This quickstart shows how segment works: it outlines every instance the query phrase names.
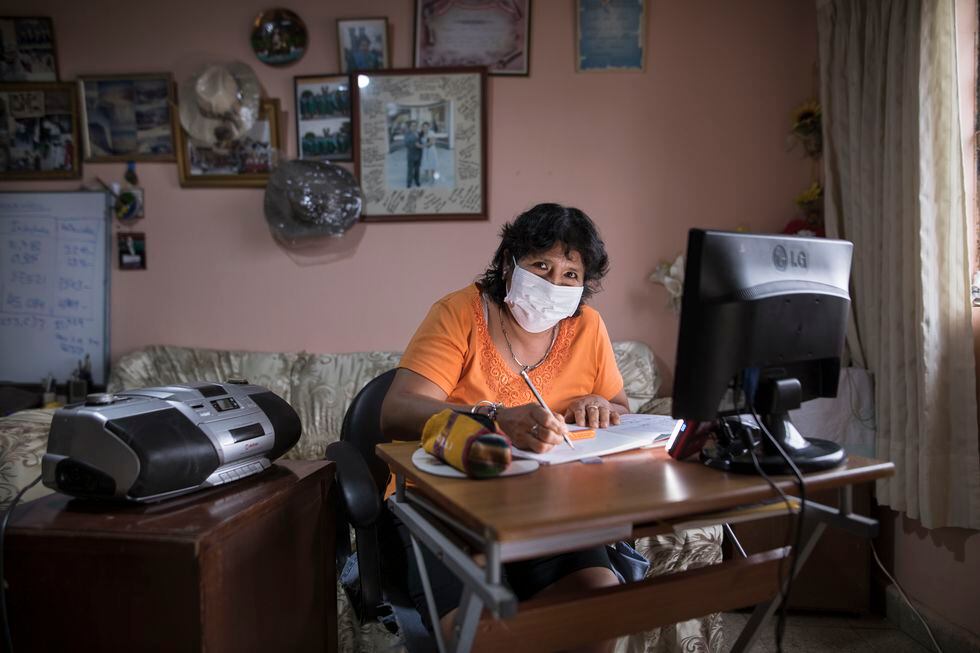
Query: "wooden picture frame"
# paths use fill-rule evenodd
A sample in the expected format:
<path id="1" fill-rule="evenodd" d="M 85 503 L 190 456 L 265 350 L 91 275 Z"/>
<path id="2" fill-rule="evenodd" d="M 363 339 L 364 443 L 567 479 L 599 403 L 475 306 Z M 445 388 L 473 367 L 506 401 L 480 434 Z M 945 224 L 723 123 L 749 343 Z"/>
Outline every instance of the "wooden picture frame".
<path id="1" fill-rule="evenodd" d="M 122 161 L 171 162 L 176 159 L 171 115 L 177 111 L 173 78 L 170 73 L 146 73 L 148 74 L 79 76 L 78 82 L 82 111 L 82 128 L 86 162 L 115 162 Z"/>
<path id="2" fill-rule="evenodd" d="M 81 177 L 79 119 L 79 103 L 75 85 L 71 83 L 0 83 L 0 180 L 27 180 L 76 179 Z"/>
<path id="3" fill-rule="evenodd" d="M 50 17 L 14 16 L 1 16 L 0 24 L 0 82 L 58 82 L 58 64 L 53 22 Z"/>
<path id="4" fill-rule="evenodd" d="M 647 0 L 576 0 L 576 72 L 645 72 L 646 45 Z"/>
<path id="5" fill-rule="evenodd" d="M 354 142 L 351 102 L 351 77 L 347 75 L 326 74 L 294 77 L 294 95 L 297 135 L 297 158 L 336 162 L 349 162 L 353 160 Z"/>
<path id="6" fill-rule="evenodd" d="M 489 75 L 516 76 L 529 76 L 530 65 L 531 0 L 514 0 L 508 3 L 477 3 L 449 0 L 415 0 L 413 60 L 415 68 L 467 66 L 486 66 Z"/>
<path id="7" fill-rule="evenodd" d="M 176 136 L 178 177 L 181 187 L 265 187 L 282 150 L 281 112 L 279 100 L 274 98 L 261 99 L 259 117 L 254 126 L 239 139 L 233 142 L 230 148 L 216 148 L 197 142 L 182 129 L 176 111 L 173 117 L 173 131 Z"/>
<path id="8" fill-rule="evenodd" d="M 389 70 L 358 74 L 354 90 L 354 112 L 358 126 L 355 145 L 358 177 L 361 181 L 364 205 L 363 214 L 365 221 L 487 219 L 487 165 L 486 68 L 476 68 L 422 69 Z M 412 146 L 423 152 L 411 156 Z"/>
<path id="9" fill-rule="evenodd" d="M 390 68 L 390 56 L 388 22 L 386 17 L 375 18 L 353 18 L 337 19 L 337 32 L 338 60 L 341 73 L 346 74 L 357 72 Z"/>

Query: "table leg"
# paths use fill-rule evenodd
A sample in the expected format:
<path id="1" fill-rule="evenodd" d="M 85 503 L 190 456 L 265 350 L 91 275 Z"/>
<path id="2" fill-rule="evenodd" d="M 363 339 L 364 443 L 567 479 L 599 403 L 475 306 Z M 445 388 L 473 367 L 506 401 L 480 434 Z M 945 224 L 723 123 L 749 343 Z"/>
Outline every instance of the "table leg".
<path id="1" fill-rule="evenodd" d="M 739 653 L 750 650 L 757 640 L 762 629 L 780 606 L 783 590 L 790 579 L 786 579 L 776 596 L 768 602 L 760 604 L 756 607 L 731 650 L 732 653 Z M 803 543 L 797 560 L 795 564 L 795 576 L 803 566 L 826 527 L 821 515 L 808 510 L 804 514 L 804 530 L 802 539 Z"/>

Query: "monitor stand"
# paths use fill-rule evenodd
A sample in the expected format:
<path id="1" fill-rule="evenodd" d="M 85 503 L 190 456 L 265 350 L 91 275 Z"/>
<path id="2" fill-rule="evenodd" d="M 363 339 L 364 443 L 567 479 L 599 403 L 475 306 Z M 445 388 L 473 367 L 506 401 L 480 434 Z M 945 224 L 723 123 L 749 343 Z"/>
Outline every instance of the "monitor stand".
<path id="1" fill-rule="evenodd" d="M 801 472 L 810 472 L 833 468 L 846 460 L 846 453 L 840 445 L 827 440 L 803 437 L 792 423 L 788 411 L 799 407 L 802 394 L 800 382 L 796 379 L 763 380 L 758 389 L 755 399 L 755 407 L 765 426 L 781 448 Z M 729 421 L 726 431 L 734 435 L 735 440 L 702 452 L 702 460 L 707 466 L 739 473 L 758 474 L 748 447 L 753 446 L 759 466 L 767 474 L 791 474 L 792 470 L 777 448 L 761 430 L 745 424 L 736 418 L 737 422 Z"/>

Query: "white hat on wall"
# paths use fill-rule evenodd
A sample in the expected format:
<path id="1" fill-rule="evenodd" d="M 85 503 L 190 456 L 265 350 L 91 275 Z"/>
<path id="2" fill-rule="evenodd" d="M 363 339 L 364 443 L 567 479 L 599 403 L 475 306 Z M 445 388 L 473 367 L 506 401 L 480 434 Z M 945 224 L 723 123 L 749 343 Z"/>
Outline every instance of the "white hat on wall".
<path id="1" fill-rule="evenodd" d="M 180 85 L 178 105 L 181 124 L 192 138 L 210 145 L 236 140 L 251 129 L 258 117 L 261 93 L 259 82 L 253 70 L 245 63 L 233 62 L 228 64 L 212 64 L 186 80 Z"/>

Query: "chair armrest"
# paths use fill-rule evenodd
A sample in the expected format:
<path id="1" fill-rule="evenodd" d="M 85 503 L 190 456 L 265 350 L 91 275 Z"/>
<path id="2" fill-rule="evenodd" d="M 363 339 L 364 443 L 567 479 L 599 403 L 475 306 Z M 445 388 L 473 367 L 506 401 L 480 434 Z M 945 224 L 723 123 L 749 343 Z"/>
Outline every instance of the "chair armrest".
<path id="1" fill-rule="evenodd" d="M 356 448 L 348 442 L 338 441 L 330 444 L 326 449 L 326 459 L 336 464 L 336 479 L 348 521 L 357 529 L 369 527 L 375 524 L 381 512 L 381 502 L 378 490 L 366 462 Z"/>
<path id="2" fill-rule="evenodd" d="M 353 604 L 360 620 L 376 619 L 382 598 L 379 548 L 376 524 L 382 509 L 379 490 L 361 453 L 349 442 L 337 441 L 327 446 L 325 458 L 336 465 L 335 479 L 340 490 L 341 500 L 349 523 L 354 526 L 357 548 L 359 596 L 354 599 Z M 338 533 L 344 540 L 338 547 L 338 553 L 343 549 L 346 555 L 350 555 L 349 527 L 344 523 L 342 528 L 338 528 Z"/>

